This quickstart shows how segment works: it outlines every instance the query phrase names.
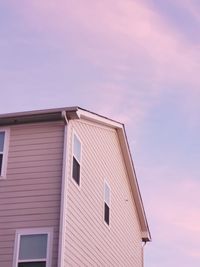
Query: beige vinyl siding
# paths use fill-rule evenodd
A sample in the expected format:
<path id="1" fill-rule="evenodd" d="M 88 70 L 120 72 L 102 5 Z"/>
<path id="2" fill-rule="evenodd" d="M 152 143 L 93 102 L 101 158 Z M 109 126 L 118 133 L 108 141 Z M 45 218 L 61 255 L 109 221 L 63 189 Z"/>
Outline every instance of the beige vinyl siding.
<path id="1" fill-rule="evenodd" d="M 128 266 L 142 267 L 142 255 L 141 232 L 138 218 L 127 175 L 116 130 L 93 123 L 82 120 L 71 121 L 68 130 L 70 133 L 70 137 L 68 149 L 69 154 L 68 161 L 69 166 L 71 166 L 72 138 L 73 128 L 82 142 L 81 182 L 80 188 L 72 181 L 71 177 L 70 168 L 68 171 L 69 182 L 68 187 L 66 224 L 65 251 L 65 267 L 70 266 Z M 110 222 L 110 227 L 107 226 L 103 219 L 104 197 L 104 181 L 107 181 L 111 189 Z"/>
<path id="2" fill-rule="evenodd" d="M 0 266 L 5 267 L 12 267 L 15 233 L 16 229 L 44 227 L 53 227 L 53 238 L 52 267 L 57 267 L 59 226 L 60 208 L 61 178 L 62 174 L 63 140 L 64 126 L 62 123 L 40 123 L 36 124 L 31 124 L 14 126 L 10 127 L 10 139 L 8 160 L 7 179 L 0 181 Z"/>

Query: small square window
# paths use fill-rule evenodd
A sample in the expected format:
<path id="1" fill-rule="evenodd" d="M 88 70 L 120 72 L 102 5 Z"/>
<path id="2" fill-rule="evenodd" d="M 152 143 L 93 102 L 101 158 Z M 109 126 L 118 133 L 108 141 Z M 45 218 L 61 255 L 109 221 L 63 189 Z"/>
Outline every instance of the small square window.
<path id="1" fill-rule="evenodd" d="M 51 230 L 37 229 L 26 229 L 24 230 L 19 230 L 16 235 L 15 248 L 15 254 L 14 265 L 12 266 L 19 267 L 45 267 L 49 266 L 50 260 L 50 256 L 51 248 L 50 243 L 52 243 Z"/>
<path id="2" fill-rule="evenodd" d="M 80 185 L 80 176 L 81 160 L 81 141 L 80 143 L 79 139 L 75 133 L 73 136 L 73 149 L 72 166 L 72 177 L 74 181 L 75 181 L 77 185 Z"/>
<path id="3" fill-rule="evenodd" d="M 19 260 L 38 259 L 46 258 L 47 254 L 47 234 L 35 234 L 33 235 L 21 235 L 20 240 L 19 256 Z"/>

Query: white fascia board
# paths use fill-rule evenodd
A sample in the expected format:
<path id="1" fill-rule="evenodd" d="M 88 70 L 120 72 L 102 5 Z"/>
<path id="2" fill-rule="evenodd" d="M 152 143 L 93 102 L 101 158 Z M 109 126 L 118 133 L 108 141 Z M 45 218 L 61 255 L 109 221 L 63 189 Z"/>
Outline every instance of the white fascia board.
<path id="1" fill-rule="evenodd" d="M 109 119 L 105 117 L 99 115 L 85 110 L 79 109 L 78 109 L 76 113 L 77 113 L 77 114 L 80 119 L 84 119 L 94 122 L 114 128 L 121 128 L 121 129 L 123 128 L 123 124 L 120 123 Z"/>
<path id="2" fill-rule="evenodd" d="M 140 223 L 142 235 L 142 240 L 149 241 L 151 240 L 151 237 L 145 212 L 142 200 L 141 194 L 139 188 L 133 162 L 130 151 L 124 127 L 122 128 L 117 130 L 122 151 L 124 158 L 127 171 L 134 199 Z"/>

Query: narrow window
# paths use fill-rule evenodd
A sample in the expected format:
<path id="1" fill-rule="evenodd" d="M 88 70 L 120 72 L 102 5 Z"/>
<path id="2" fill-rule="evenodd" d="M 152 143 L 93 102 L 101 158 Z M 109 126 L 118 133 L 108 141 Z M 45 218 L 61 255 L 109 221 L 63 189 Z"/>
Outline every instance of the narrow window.
<path id="1" fill-rule="evenodd" d="M 107 224 L 108 226 L 110 222 L 110 188 L 109 186 L 105 181 L 104 186 L 104 220 Z"/>
<path id="2" fill-rule="evenodd" d="M 72 177 L 77 184 L 80 185 L 80 173 L 81 157 L 81 144 L 77 136 L 74 133 L 73 140 L 73 159 L 72 166 L 73 164 L 72 169 Z"/>
<path id="3" fill-rule="evenodd" d="M 17 247 L 15 247 L 16 251 L 15 250 L 16 256 L 14 266 L 19 267 L 48 267 L 50 262 L 50 257 L 49 259 L 50 253 L 50 232 L 38 231 L 40 230 L 30 231 L 30 233 L 27 229 L 25 232 L 22 230 L 17 233 L 16 237 L 16 241 Z"/>
<path id="4" fill-rule="evenodd" d="M 9 134 L 8 130 L 1 130 L 0 128 L 0 178 L 5 178 L 6 174 L 7 155 L 8 153 L 8 132 Z"/>

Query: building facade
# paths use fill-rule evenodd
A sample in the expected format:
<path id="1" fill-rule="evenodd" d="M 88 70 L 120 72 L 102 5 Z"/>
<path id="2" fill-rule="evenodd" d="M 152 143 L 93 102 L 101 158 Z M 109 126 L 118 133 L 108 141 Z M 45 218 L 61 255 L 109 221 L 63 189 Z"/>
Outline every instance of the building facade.
<path id="1" fill-rule="evenodd" d="M 0 115 L 0 267 L 40 267 L 95 266 L 127 266 L 143 267 L 143 252 L 142 243 L 151 239 L 131 156 L 123 124 L 114 121 L 77 107 L 8 114 Z"/>

